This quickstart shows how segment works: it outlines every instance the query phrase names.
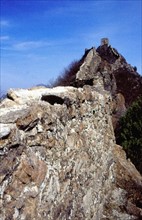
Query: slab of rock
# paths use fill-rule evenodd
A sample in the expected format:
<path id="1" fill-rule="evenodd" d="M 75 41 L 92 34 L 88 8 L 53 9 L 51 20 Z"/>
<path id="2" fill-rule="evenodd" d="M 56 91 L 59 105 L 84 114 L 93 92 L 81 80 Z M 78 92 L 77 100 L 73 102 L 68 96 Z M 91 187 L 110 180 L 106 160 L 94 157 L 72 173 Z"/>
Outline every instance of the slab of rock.
<path id="1" fill-rule="evenodd" d="M 9 90 L 7 96 L 12 100 L 18 104 L 31 104 L 29 103 L 41 100 L 42 96 L 45 95 L 59 95 L 57 96 L 62 97 L 66 96 L 66 92 L 67 93 L 71 95 L 72 94 L 73 96 L 75 89 L 74 87 L 62 87 L 48 88 L 44 88 L 38 87 L 40 88 L 26 89 L 22 89 L 12 90 L 14 89 Z"/>
<path id="2" fill-rule="evenodd" d="M 7 136 L 7 134 L 8 136 L 11 130 L 11 127 L 8 125 L 4 124 L 0 124 L 0 139 Z"/>

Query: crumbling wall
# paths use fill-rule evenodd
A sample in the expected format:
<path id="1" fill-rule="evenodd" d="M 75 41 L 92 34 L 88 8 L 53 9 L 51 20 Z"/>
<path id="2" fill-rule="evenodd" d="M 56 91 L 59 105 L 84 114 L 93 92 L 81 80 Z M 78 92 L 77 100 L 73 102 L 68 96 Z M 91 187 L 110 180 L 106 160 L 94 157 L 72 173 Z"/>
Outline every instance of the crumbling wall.
<path id="1" fill-rule="evenodd" d="M 0 220 L 6 220 L 10 219 L 19 220 L 44 220 L 51 219 L 68 220 L 89 219 L 100 220 L 107 219 L 111 220 L 118 219 L 124 220 L 129 219 L 138 219 L 142 217 L 141 200 L 142 178 L 131 162 L 125 158 L 125 154 L 121 147 L 115 145 L 114 130 L 112 124 L 112 116 L 116 103 L 114 103 L 115 93 L 115 83 L 114 78 L 110 74 L 113 68 L 111 65 L 103 61 L 93 47 L 88 53 L 76 76 L 76 83 L 87 82 L 93 80 L 92 85 L 83 85 L 79 88 L 72 87 L 38 88 L 27 90 L 11 90 L 8 94 L 8 98 L 2 101 L 0 115 Z M 118 108 L 120 115 L 122 110 L 125 110 L 124 101 L 121 108 Z M 120 94 L 119 97 L 123 98 Z"/>

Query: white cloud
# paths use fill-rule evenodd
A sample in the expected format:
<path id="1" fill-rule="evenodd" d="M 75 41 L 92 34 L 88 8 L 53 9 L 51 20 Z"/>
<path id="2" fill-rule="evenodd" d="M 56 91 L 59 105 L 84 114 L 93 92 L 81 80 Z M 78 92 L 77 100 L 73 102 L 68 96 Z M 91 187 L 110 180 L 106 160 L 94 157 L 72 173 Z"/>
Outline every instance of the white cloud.
<path id="1" fill-rule="evenodd" d="M 58 46 L 62 46 L 64 45 L 73 43 L 76 40 L 73 38 L 69 38 L 67 39 L 54 40 L 50 41 L 46 40 L 47 39 L 43 40 L 33 41 L 34 40 L 28 41 L 17 42 L 13 44 L 12 44 L 10 48 L 8 49 L 20 51 L 25 51 L 35 49 L 47 47 L 51 46 L 53 47 Z"/>
<path id="2" fill-rule="evenodd" d="M 4 36 L 0 36 L 0 41 L 2 41 L 9 40 L 9 36 L 5 35 Z"/>
<path id="3" fill-rule="evenodd" d="M 21 51 L 26 50 L 35 49 L 47 46 L 49 46 L 52 44 L 50 42 L 44 41 L 26 41 L 18 43 L 17 43 L 13 45 L 13 49 Z"/>
<path id="4" fill-rule="evenodd" d="M 9 26 L 9 21 L 7 20 L 0 20 L 0 25 L 1 27 L 5 27 Z"/>

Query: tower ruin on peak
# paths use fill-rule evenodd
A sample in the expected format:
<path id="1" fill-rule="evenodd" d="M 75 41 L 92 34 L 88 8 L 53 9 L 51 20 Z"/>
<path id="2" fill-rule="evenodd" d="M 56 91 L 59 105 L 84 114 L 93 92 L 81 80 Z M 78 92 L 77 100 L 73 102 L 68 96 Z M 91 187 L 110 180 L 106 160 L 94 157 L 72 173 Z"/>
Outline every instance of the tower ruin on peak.
<path id="1" fill-rule="evenodd" d="M 102 38 L 101 41 L 101 46 L 105 45 L 109 45 L 109 39 L 107 38 Z"/>

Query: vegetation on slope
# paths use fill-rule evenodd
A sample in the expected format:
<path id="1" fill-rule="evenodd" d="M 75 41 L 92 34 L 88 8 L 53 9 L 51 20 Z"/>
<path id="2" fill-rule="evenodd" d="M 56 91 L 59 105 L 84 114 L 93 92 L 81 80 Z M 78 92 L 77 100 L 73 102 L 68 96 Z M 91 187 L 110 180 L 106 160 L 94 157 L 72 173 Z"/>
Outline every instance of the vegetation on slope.
<path id="1" fill-rule="evenodd" d="M 136 71 L 132 71 L 128 69 L 123 67 L 118 69 L 113 73 L 115 77 L 117 86 L 117 93 L 122 93 L 125 98 L 126 107 L 128 107 L 138 98 L 141 93 L 142 96 L 142 78 Z"/>
<path id="2" fill-rule="evenodd" d="M 82 63 L 82 62 L 83 61 L 79 60 L 80 61 L 76 60 L 74 61 L 66 68 L 64 70 L 62 74 L 57 79 L 53 84 L 54 88 L 56 86 L 72 86 L 73 82 L 75 82 L 76 77 L 76 73 L 78 72 L 80 67 Z"/>
<path id="3" fill-rule="evenodd" d="M 54 87 L 57 86 L 75 86 L 75 87 L 77 86 L 75 80 L 76 82 L 76 73 L 79 71 L 80 67 L 83 63 L 87 55 L 91 49 L 86 49 L 84 54 L 81 58 L 80 60 L 76 60 L 72 62 L 71 63 L 67 68 L 65 68 L 63 72 L 57 79 L 53 84 L 52 86 Z"/>
<path id="4" fill-rule="evenodd" d="M 119 126 L 119 130 L 117 138 L 117 143 L 124 147 L 125 152 L 126 150 L 127 157 L 131 159 L 131 160 L 138 170 L 142 173 L 142 96 L 140 96 L 131 106 L 127 111 L 125 116 L 120 119 Z"/>

